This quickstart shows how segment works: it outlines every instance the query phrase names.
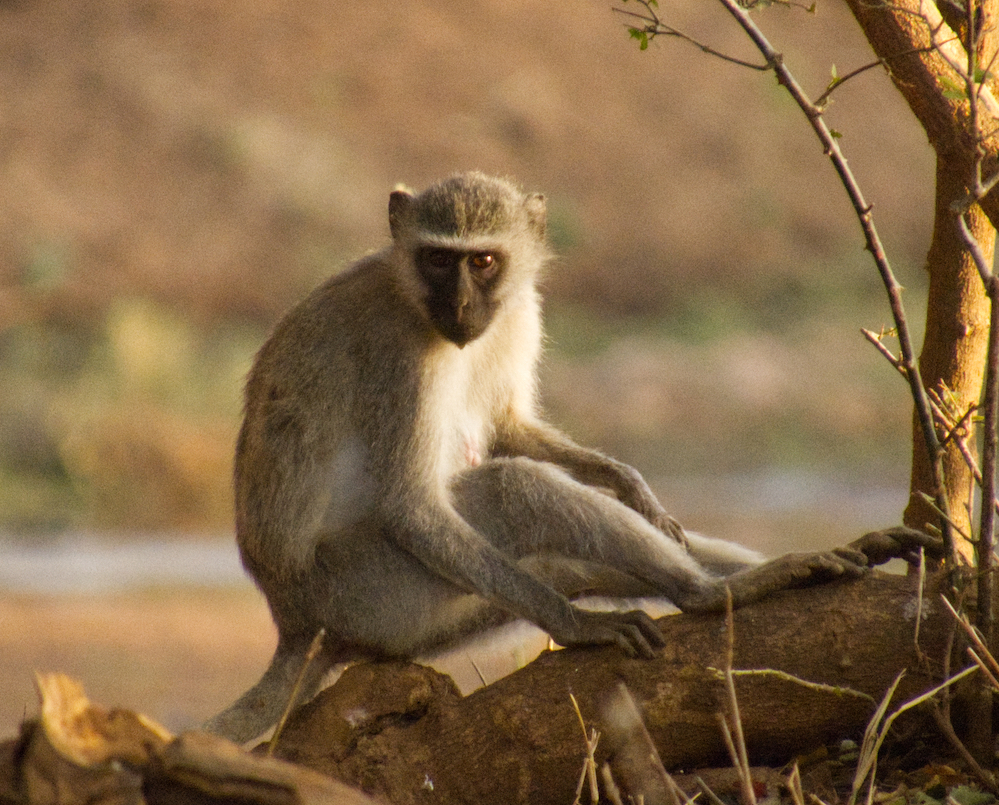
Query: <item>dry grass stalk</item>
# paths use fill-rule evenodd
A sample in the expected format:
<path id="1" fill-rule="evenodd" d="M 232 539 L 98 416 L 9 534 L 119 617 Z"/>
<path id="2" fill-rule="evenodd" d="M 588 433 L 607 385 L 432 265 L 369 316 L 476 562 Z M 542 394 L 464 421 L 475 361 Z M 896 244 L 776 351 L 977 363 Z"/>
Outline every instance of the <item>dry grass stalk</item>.
<path id="1" fill-rule="evenodd" d="M 955 608 L 945 596 L 940 596 L 949 611 L 968 636 L 980 654 L 975 653 L 969 646 L 968 652 L 980 667 L 995 688 L 999 692 L 999 684 L 996 680 L 996 676 L 999 676 L 999 664 L 982 639 L 978 631 L 970 622 L 966 616 L 959 614 Z M 988 662 L 988 669 L 979 656 L 982 655 Z"/>
<path id="2" fill-rule="evenodd" d="M 748 760 L 748 755 L 734 683 L 733 667 L 735 634 L 733 609 L 731 591 L 726 587 L 726 623 L 727 643 L 725 657 L 724 676 L 731 724 L 727 723 L 724 715 L 718 714 L 721 731 L 733 763 L 739 774 L 741 801 L 745 805 L 756 805 L 755 793 Z"/>
<path id="3" fill-rule="evenodd" d="M 713 791 L 699 775 L 696 779 L 697 784 L 702 793 L 711 805 L 726 805 Z"/>
<path id="4" fill-rule="evenodd" d="M 295 682 L 281 717 L 268 744 L 265 756 L 269 758 L 273 755 L 288 718 L 296 705 L 298 700 L 302 684 L 310 666 L 321 649 L 326 634 L 325 629 L 321 628 L 314 637 Z"/>
<path id="5" fill-rule="evenodd" d="M 601 767 L 601 775 L 604 785 L 604 793 L 607 799 L 611 801 L 612 805 L 624 805 L 619 788 L 613 778 L 612 772 L 609 764 L 606 761 Z"/>
<path id="6" fill-rule="evenodd" d="M 801 780 L 799 767 L 797 761 L 795 761 L 787 780 L 787 786 L 794 805 L 806 805 Z"/>
<path id="7" fill-rule="evenodd" d="M 592 728 L 588 736 L 583 717 L 577 701 L 574 695 L 570 692 L 569 696 L 581 727 L 587 752 L 578 782 L 573 805 L 580 805 L 584 785 L 588 780 L 592 805 L 597 805 L 600 795 L 597 777 L 597 768 L 595 760 L 595 753 L 599 739 L 599 732 Z"/>
<path id="8" fill-rule="evenodd" d="M 917 600 L 914 633 L 914 644 L 917 657 L 923 659 L 923 654 L 920 648 L 919 643 L 920 626 L 922 619 L 926 573 L 925 551 L 920 547 L 918 571 Z"/>
<path id="9" fill-rule="evenodd" d="M 481 670 L 478 665 L 473 658 L 469 655 L 468 659 L 476 673 L 483 687 L 487 687 L 488 683 L 487 683 Z"/>
<path id="10" fill-rule="evenodd" d="M 882 722 L 889 703 L 904 673 L 900 672 L 886 693 L 880 705 L 868 724 L 860 752 L 860 756 L 848 805 L 855 805 L 857 797 L 865 782 L 869 780 L 866 804 L 873 804 L 878 753 L 892 724 L 902 713 L 931 699 L 946 688 L 977 670 L 977 666 L 971 666 L 931 689 L 903 704 Z"/>

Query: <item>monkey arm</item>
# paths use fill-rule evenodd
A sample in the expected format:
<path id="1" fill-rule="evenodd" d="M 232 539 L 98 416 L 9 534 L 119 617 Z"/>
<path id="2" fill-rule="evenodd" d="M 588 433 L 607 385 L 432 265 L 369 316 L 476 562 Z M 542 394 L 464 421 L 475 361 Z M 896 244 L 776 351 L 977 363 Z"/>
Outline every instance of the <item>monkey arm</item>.
<path id="1" fill-rule="evenodd" d="M 521 421 L 497 434 L 493 449 L 496 455 L 523 456 L 556 464 L 562 467 L 582 483 L 609 489 L 627 506 L 640 514 L 653 525 L 683 545 L 687 546 L 687 538 L 680 523 L 668 514 L 638 470 L 595 450 L 581 446 L 556 428 L 542 421 Z"/>

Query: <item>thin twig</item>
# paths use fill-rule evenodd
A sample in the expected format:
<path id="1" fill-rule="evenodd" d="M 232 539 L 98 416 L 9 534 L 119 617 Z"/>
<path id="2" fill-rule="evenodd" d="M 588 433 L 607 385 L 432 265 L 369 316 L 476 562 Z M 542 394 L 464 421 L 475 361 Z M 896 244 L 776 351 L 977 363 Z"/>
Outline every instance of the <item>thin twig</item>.
<path id="1" fill-rule="evenodd" d="M 959 626 L 963 629 L 979 652 L 989 660 L 990 667 L 995 674 L 999 676 L 999 664 L 984 641 L 982 636 L 970 622 L 966 616 L 959 614 L 957 610 L 945 596 L 941 596 L 942 601 Z"/>
<path id="2" fill-rule="evenodd" d="M 850 696 L 874 702 L 873 697 L 863 692 L 847 687 L 831 685 L 809 681 L 779 669 L 747 669 L 733 670 L 731 673 L 733 677 L 753 676 L 769 676 L 813 690 L 838 696 Z M 709 666 L 705 669 L 716 674 L 724 681 L 725 672 Z"/>
<path id="3" fill-rule="evenodd" d="M 902 363 L 915 405 L 929 459 L 935 498 L 939 509 L 947 515 L 949 509 L 943 471 L 942 452 L 935 430 L 932 415 L 915 356 L 901 297 L 902 288 L 896 280 L 871 214 L 871 206 L 866 200 L 834 137 L 825 123 L 821 110 L 812 103 L 784 62 L 783 55 L 776 51 L 744 8 L 735 0 L 719 0 L 748 35 L 774 71 L 780 84 L 786 89 L 806 116 L 831 161 L 850 199 L 863 231 L 868 249 L 873 257 L 887 292 L 900 346 Z M 950 562 L 954 555 L 954 543 L 950 522 L 945 517 L 940 525 L 947 558 Z"/>
<path id="4" fill-rule="evenodd" d="M 923 492 L 919 492 L 918 494 L 937 516 L 942 519 L 946 518 L 946 520 L 954 531 L 965 540 L 969 542 L 973 541 L 971 535 L 966 532 L 962 526 L 961 526 L 947 514 L 941 511 L 937 506 L 936 500 L 931 496 Z"/>
<path id="5" fill-rule="evenodd" d="M 941 732 L 955 750 L 962 758 L 972 773 L 986 789 L 996 792 L 997 791 L 995 778 L 980 765 L 957 734 L 949 718 L 944 713 L 938 703 L 932 702 L 930 710 L 933 718 Z"/>
<path id="6" fill-rule="evenodd" d="M 899 58 L 926 53 L 934 50 L 933 46 L 910 49 L 893 55 L 884 57 L 855 69 L 840 77 L 835 78 L 821 95 L 813 102 L 816 107 L 824 108 L 828 99 L 831 94 L 849 80 L 880 66 L 890 70 L 889 62 Z"/>
<path id="7" fill-rule="evenodd" d="M 993 272 L 977 240 L 968 227 L 963 215 L 957 217 L 959 233 L 975 263 L 990 302 L 990 328 L 986 364 L 984 397 L 983 446 L 981 485 L 983 501 L 995 501 L 997 494 L 996 470 L 999 459 L 999 278 Z M 995 565 L 994 554 L 996 545 L 995 528 L 997 511 L 995 506 L 982 504 L 978 540 L 976 544 L 977 574 L 977 593 L 982 605 L 978 608 L 977 624 L 987 644 L 992 645 L 994 634 L 993 578 Z"/>
<path id="8" fill-rule="evenodd" d="M 982 493 L 978 540 L 975 544 L 977 594 L 979 605 L 976 617 L 977 635 L 963 619 L 958 620 L 987 657 L 995 662 L 987 647 L 993 645 L 995 633 L 995 601 L 993 592 L 996 538 L 995 532 L 997 511 L 995 506 L 999 455 L 999 282 L 977 239 L 968 227 L 964 210 L 956 215 L 958 232 L 975 264 L 990 302 L 990 323 L 984 384 L 981 487 Z M 982 182 L 982 169 L 986 151 L 983 140 L 980 108 L 984 102 L 994 117 L 997 113 L 995 100 L 986 87 L 987 76 L 983 73 L 979 84 L 978 55 L 982 32 L 977 28 L 980 5 L 968 0 L 965 4 L 967 26 L 965 48 L 967 69 L 963 76 L 969 106 L 971 130 L 975 133 L 975 156 L 970 184 L 972 198 L 978 202 L 988 192 Z M 986 687 L 978 692 L 986 705 L 972 713 L 970 728 L 974 749 L 978 754 L 991 753 L 991 738 L 993 731 L 992 696 Z M 995 52 L 988 63 L 989 70 L 997 58 Z M 993 184 L 999 180 L 998 173 L 989 180 Z"/>
<path id="9" fill-rule="evenodd" d="M 285 708 L 266 749 L 265 756 L 271 757 L 276 749 L 279 740 L 287 721 L 297 702 L 306 675 L 310 666 L 320 652 L 326 632 L 324 628 L 320 628 L 311 643 L 300 670 L 297 676 Z"/>
<path id="10" fill-rule="evenodd" d="M 960 432 L 965 429 L 966 421 L 977 411 L 977 406 L 971 405 L 956 423 L 947 413 L 942 399 L 934 390 L 928 390 L 928 399 L 934 419 L 942 424 L 947 434 L 940 440 L 941 444 L 951 443 L 956 446 L 973 475 L 978 486 L 982 487 L 982 473 L 967 443 L 967 437 Z M 904 378 L 905 370 L 901 360 L 881 341 L 885 333 L 877 334 L 865 328 L 861 328 L 861 332 Z M 993 499 L 995 509 L 999 514 L 999 497 Z"/>
<path id="11" fill-rule="evenodd" d="M 723 53 L 664 23 L 647 0 L 637 0 L 646 9 L 645 14 L 615 7 L 613 11 L 644 23 L 642 27 L 629 27 L 629 31 L 633 31 L 644 36 L 643 43 L 643 50 L 645 43 L 660 35 L 679 39 L 692 45 L 707 54 L 727 62 L 758 71 L 764 72 L 770 69 L 769 64 L 757 64 Z"/>
<path id="12" fill-rule="evenodd" d="M 733 605 L 731 590 L 726 584 L 726 625 L 727 641 L 724 672 L 731 724 L 731 735 L 725 718 L 722 714 L 718 714 L 726 744 L 729 748 L 734 766 L 738 772 L 743 805 L 756 805 L 756 799 L 751 776 L 745 739 L 734 681 L 733 668 L 735 635 Z"/>
<path id="13" fill-rule="evenodd" d="M 967 647 L 966 651 L 970 657 L 980 669 L 987 680 L 996 692 L 999 692 L 999 680 L 993 674 L 984 661 L 971 647 Z M 991 657 L 992 654 L 987 655 Z"/>
<path id="14" fill-rule="evenodd" d="M 862 333 L 892 365 L 897 370 L 904 376 L 905 370 L 901 359 L 897 357 L 885 346 L 881 340 L 882 336 L 871 331 L 865 328 L 861 328 Z"/>

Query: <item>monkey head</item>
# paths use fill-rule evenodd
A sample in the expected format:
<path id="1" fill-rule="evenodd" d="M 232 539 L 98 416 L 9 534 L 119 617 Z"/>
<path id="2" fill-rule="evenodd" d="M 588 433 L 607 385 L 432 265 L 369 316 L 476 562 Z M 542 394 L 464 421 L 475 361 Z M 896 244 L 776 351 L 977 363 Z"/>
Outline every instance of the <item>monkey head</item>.
<path id="1" fill-rule="evenodd" d="M 401 187 L 390 195 L 389 220 L 393 241 L 393 260 L 401 289 L 437 334 L 461 348 L 484 334 L 509 293 L 533 288 L 536 274 L 549 256 L 545 243 L 546 207 L 542 194 L 525 194 L 509 182 L 477 173 L 458 174 L 417 195 Z"/>

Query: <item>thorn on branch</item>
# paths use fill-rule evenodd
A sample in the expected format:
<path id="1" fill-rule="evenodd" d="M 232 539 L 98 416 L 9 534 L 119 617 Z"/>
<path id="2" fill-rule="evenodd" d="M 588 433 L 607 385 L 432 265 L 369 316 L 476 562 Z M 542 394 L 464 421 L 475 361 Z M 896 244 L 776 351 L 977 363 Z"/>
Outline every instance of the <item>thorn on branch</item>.
<path id="1" fill-rule="evenodd" d="M 904 376 L 908 374 L 901 358 L 896 356 L 882 343 L 882 339 L 890 333 L 882 329 L 881 333 L 877 334 L 862 327 L 861 332 L 892 365 L 897 370 Z"/>

